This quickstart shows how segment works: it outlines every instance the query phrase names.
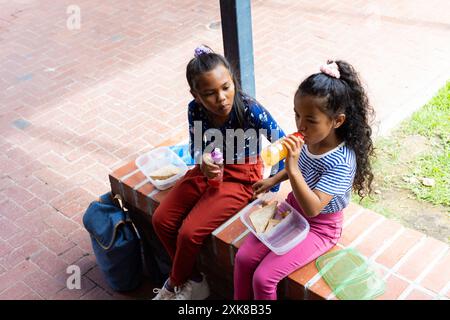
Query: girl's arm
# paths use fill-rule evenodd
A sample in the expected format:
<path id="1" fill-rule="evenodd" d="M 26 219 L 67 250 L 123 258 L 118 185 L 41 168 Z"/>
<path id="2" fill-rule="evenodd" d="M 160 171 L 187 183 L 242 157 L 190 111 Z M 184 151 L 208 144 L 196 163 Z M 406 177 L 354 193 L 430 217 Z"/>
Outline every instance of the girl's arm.
<path id="1" fill-rule="evenodd" d="M 290 135 L 285 141 L 285 145 L 288 151 L 288 155 L 286 159 L 286 171 L 290 181 L 294 195 L 300 206 L 305 214 L 310 217 L 317 216 L 321 211 L 331 200 L 333 196 L 318 190 L 311 190 L 305 181 L 303 176 L 298 166 L 298 161 L 303 142 L 300 138 Z"/>
<path id="2" fill-rule="evenodd" d="M 269 189 L 273 188 L 273 186 L 277 185 L 284 181 L 288 179 L 287 171 L 284 169 L 273 176 L 270 177 L 257 182 L 252 186 L 254 191 L 254 196 L 252 197 L 256 197 L 259 194 L 269 191 Z"/>
<path id="3" fill-rule="evenodd" d="M 307 216 L 312 217 L 317 216 L 321 211 L 331 200 L 333 196 L 318 190 L 311 190 L 305 181 L 300 171 L 298 168 L 296 172 L 288 173 L 289 178 L 294 195 L 299 204 L 303 211 Z"/>
<path id="4" fill-rule="evenodd" d="M 273 185 L 278 184 L 282 182 L 287 180 L 288 179 L 288 175 L 286 169 L 283 169 L 273 176 L 269 178 L 273 183 Z"/>

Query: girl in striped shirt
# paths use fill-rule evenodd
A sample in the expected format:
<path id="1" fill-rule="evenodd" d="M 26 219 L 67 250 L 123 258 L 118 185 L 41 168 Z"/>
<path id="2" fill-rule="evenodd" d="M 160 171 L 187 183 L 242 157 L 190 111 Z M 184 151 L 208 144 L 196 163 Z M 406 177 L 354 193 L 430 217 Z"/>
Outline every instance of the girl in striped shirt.
<path id="1" fill-rule="evenodd" d="M 310 76 L 301 83 L 294 97 L 294 110 L 297 129 L 304 136 L 303 140 L 294 135 L 287 136 L 284 143 L 288 151 L 284 170 L 273 176 L 255 183 L 253 187 L 256 195 L 268 191 L 272 186 L 289 179 L 292 189 L 287 197 L 286 201 L 300 212 L 310 223 L 310 231 L 305 239 L 291 250 L 283 255 L 277 255 L 250 233 L 236 255 L 234 271 L 234 299 L 252 299 L 275 300 L 278 282 L 294 271 L 312 261 L 333 247 L 338 241 L 341 235 L 343 220 L 343 209 L 349 204 L 352 188 L 362 197 L 371 192 L 371 184 L 373 177 L 369 159 L 374 154 L 369 119 L 374 113 L 358 75 L 351 65 L 343 61 L 328 61 L 326 65 L 321 66 L 320 72 Z"/>

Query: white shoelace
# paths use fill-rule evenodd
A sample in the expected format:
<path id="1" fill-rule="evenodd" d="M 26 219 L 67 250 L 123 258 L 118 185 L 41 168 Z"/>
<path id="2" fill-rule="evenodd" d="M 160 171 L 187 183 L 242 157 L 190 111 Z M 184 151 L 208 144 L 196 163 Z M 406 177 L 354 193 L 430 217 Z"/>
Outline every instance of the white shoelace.
<path id="1" fill-rule="evenodd" d="M 174 292 L 172 292 L 167 289 L 163 286 L 162 288 L 155 288 L 153 289 L 153 293 L 155 293 L 157 295 L 161 294 L 160 298 L 166 299 L 164 298 L 168 297 L 172 298 L 176 296 L 176 294 L 181 290 L 177 287 L 174 288 Z"/>
<path id="2" fill-rule="evenodd" d="M 153 293 L 157 294 L 163 289 L 161 288 L 162 289 L 156 288 L 154 288 L 153 291 Z"/>

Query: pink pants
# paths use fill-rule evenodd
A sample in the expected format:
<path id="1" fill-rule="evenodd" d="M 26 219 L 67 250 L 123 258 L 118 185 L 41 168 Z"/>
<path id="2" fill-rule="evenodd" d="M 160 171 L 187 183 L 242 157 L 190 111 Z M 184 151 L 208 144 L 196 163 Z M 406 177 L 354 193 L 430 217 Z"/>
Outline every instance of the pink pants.
<path id="1" fill-rule="evenodd" d="M 277 300 L 277 286 L 278 282 L 291 273 L 314 260 L 321 255 L 326 252 L 336 244 L 341 235 L 343 219 L 343 212 L 339 211 L 331 214 L 320 214 L 313 218 L 309 218 L 304 215 L 310 225 L 310 231 L 304 240 L 291 250 L 283 255 L 276 255 L 252 234 L 249 234 L 239 249 L 235 258 L 234 275 L 234 300 Z M 301 213 L 303 213 L 297 202 L 292 192 L 287 197 L 286 201 Z"/>

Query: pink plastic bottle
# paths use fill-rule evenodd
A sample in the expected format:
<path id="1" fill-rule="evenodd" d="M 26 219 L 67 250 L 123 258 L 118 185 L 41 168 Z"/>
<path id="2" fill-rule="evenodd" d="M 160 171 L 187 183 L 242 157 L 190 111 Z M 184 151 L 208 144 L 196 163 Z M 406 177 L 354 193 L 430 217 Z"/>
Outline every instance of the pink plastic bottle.
<path id="1" fill-rule="evenodd" d="M 224 165 L 223 164 L 224 158 L 223 160 L 223 155 L 219 148 L 215 148 L 211 154 L 211 157 L 214 163 L 220 166 L 220 173 L 215 177 L 211 179 L 208 179 L 208 184 L 213 187 L 219 187 L 222 182 L 223 178 Z"/>

